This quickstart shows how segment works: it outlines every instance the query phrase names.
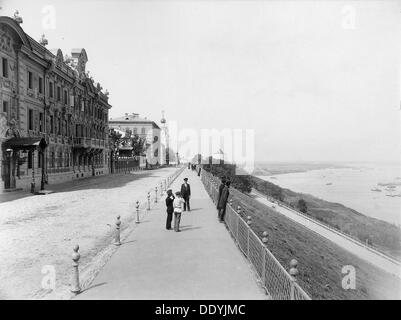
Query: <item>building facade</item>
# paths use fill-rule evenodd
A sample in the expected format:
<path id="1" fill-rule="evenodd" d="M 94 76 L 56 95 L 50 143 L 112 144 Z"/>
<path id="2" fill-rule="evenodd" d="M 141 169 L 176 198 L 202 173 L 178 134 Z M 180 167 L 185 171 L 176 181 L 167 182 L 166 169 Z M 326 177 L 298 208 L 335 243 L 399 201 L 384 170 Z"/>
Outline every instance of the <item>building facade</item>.
<path id="1" fill-rule="evenodd" d="M 160 142 L 161 134 L 161 130 L 159 126 L 153 121 L 145 118 L 140 117 L 139 114 L 135 113 L 130 114 L 126 113 L 125 116 L 116 118 L 109 118 L 109 127 L 113 129 L 118 130 L 124 136 L 125 132 L 128 131 L 132 132 L 133 135 L 137 135 L 141 138 L 144 138 L 146 141 L 146 158 L 147 162 L 151 165 L 157 165 L 162 164 L 160 160 L 163 156 L 161 154 L 163 150 Z"/>
<path id="2" fill-rule="evenodd" d="M 0 20 L 0 99 L 1 103 L 0 118 L 0 132 L 2 189 L 11 190 L 18 188 L 27 189 L 34 183 L 37 190 L 45 185 L 96 175 L 108 173 L 109 154 L 108 141 L 108 112 L 111 107 L 108 102 L 108 92 L 103 92 L 102 87 L 89 76 L 85 69 L 88 58 L 85 49 L 73 49 L 70 56 L 64 56 L 61 50 L 48 50 L 45 46 L 48 42 L 43 38 L 39 42 L 33 39 L 23 31 L 18 20 L 2 16 Z"/>

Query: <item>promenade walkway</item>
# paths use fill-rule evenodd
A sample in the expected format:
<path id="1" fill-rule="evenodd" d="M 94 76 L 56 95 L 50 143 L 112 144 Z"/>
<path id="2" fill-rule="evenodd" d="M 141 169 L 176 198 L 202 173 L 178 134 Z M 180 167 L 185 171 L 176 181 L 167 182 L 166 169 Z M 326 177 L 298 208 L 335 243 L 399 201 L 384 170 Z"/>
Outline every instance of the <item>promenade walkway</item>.
<path id="1" fill-rule="evenodd" d="M 218 222 L 215 208 L 204 188 L 198 176 L 192 171 L 186 169 L 172 185 L 173 192 L 178 191 L 184 177 L 188 177 L 192 192 L 191 203 L 191 212 L 183 212 L 181 222 L 181 233 L 165 230 L 165 221 L 166 217 L 164 200 L 165 194 L 159 204 L 149 212 L 103 268 L 88 288 L 74 299 L 142 299 L 146 300 L 163 299 L 266 299 L 266 295 L 258 285 L 251 269 L 246 259 L 238 249 L 224 225 Z"/>

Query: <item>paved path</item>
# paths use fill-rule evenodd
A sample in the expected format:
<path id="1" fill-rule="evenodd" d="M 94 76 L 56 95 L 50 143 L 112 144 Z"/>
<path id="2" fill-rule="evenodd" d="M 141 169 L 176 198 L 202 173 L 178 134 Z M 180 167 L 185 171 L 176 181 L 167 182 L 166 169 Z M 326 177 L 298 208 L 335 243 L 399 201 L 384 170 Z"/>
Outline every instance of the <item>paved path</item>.
<path id="1" fill-rule="evenodd" d="M 296 222 L 315 232 L 357 256 L 381 269 L 397 276 L 401 278 L 401 267 L 400 263 L 377 252 L 373 251 L 351 239 L 348 238 L 343 235 L 328 228 L 319 223 L 312 220 L 295 211 L 271 202 L 263 195 L 257 191 L 253 191 L 254 198 L 258 201 L 270 207 L 275 206 L 274 210 L 275 210 Z"/>
<path id="2" fill-rule="evenodd" d="M 165 204 L 161 203 L 149 213 L 112 257 L 95 279 L 89 288 L 75 298 L 78 299 L 220 299 L 266 299 L 266 295 L 259 287 L 245 258 L 239 251 L 224 225 L 217 221 L 216 211 L 199 178 L 187 168 L 172 186 L 173 191 L 178 190 L 184 176 L 188 176 L 192 191 L 191 206 L 192 211 L 183 213 L 181 223 L 181 233 L 165 230 Z"/>

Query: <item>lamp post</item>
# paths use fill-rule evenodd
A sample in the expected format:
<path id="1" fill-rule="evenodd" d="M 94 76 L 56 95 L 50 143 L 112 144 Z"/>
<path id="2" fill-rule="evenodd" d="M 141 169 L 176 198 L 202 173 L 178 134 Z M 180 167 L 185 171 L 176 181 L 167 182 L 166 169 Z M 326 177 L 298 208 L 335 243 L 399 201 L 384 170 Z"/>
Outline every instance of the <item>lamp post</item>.
<path id="1" fill-rule="evenodd" d="M 35 193 L 35 180 L 34 163 L 35 149 L 33 149 L 28 152 L 31 152 L 32 166 L 32 174 L 31 189 L 31 193 Z"/>
<path id="2" fill-rule="evenodd" d="M 176 152 L 176 165 L 178 168 L 179 162 L 179 160 L 178 156 L 179 156 L 178 152 Z"/>
<path id="3" fill-rule="evenodd" d="M 44 190 L 45 188 L 45 159 L 44 157 L 45 153 L 43 149 L 40 150 L 41 164 L 42 169 L 41 172 L 41 185 L 40 190 Z"/>
<path id="4" fill-rule="evenodd" d="M 11 149 L 6 149 L 6 158 L 8 162 L 8 171 L 9 169 L 7 180 L 9 181 L 9 185 L 8 186 L 6 182 L 6 188 L 11 188 L 12 186 L 11 176 L 12 176 L 12 158 L 13 150 Z"/>

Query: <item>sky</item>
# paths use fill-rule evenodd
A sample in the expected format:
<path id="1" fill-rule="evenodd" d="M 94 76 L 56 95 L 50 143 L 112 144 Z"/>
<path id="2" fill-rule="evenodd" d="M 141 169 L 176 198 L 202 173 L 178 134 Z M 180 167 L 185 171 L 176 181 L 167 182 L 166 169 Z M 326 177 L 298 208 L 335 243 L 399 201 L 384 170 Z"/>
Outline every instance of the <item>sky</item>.
<path id="1" fill-rule="evenodd" d="M 209 1 L 101 1 L 95 0 L 73 1 L 38 1 L 0 0 L 1 14 L 12 16 L 16 8 L 24 20 L 22 28 L 36 40 L 44 33 L 49 42 L 47 49 L 60 48 L 64 54 L 71 52 L 71 48 L 85 47 L 89 60 L 87 66 L 95 80 L 110 92 L 111 118 L 134 112 L 158 122 L 164 109 L 167 121 L 176 121 L 180 128 L 189 128 L 198 132 L 202 129 L 251 129 L 254 133 L 255 161 L 401 161 L 400 63 L 401 43 L 401 6 L 399 1 L 227 1 L 223 0 Z"/>

